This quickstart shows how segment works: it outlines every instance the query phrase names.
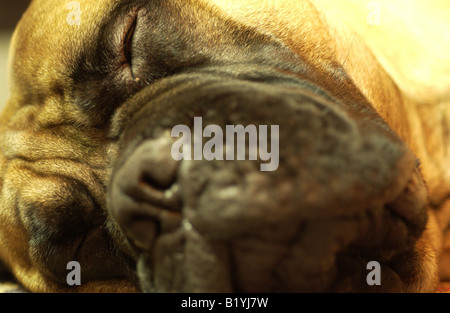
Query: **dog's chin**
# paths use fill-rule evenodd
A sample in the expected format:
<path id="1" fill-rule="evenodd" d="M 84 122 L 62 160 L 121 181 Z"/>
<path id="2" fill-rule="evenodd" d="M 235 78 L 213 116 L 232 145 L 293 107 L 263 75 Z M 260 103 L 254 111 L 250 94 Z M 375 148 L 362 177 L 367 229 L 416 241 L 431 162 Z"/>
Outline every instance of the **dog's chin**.
<path id="1" fill-rule="evenodd" d="M 217 254 L 203 257 L 218 261 L 215 266 L 205 267 L 198 265 L 194 268 L 190 268 L 190 273 L 183 272 L 187 264 L 179 246 L 175 247 L 167 248 L 166 252 L 178 253 L 177 257 L 161 257 L 156 259 L 146 254 L 140 254 L 137 266 L 141 292 L 148 293 L 180 293 L 184 292 L 213 293 L 227 293 L 231 292 L 246 293 L 267 293 L 330 292 L 337 293 L 352 292 L 382 293 L 391 292 L 424 292 L 421 288 L 408 288 L 408 284 L 414 285 L 414 280 L 423 275 L 422 261 L 415 251 L 401 255 L 388 265 L 382 265 L 378 268 L 367 268 L 367 265 L 373 262 L 370 258 L 363 258 L 346 254 L 340 255 L 336 258 L 336 267 L 319 275 L 305 275 L 301 276 L 297 273 L 292 273 L 292 269 L 286 268 L 278 268 L 271 273 L 264 273 L 260 276 L 269 277 L 274 280 L 266 285 L 259 285 L 262 277 L 245 277 L 241 271 L 233 271 L 227 259 L 220 259 L 225 255 Z M 290 280 L 280 283 L 275 272 L 287 272 L 294 275 Z M 377 271 L 373 277 L 379 273 L 380 285 L 370 284 L 368 277 L 373 270 Z M 155 267 L 155 261 L 165 262 L 162 266 Z M 221 251 L 225 248 L 219 248 L 212 251 Z M 410 271 L 416 272 L 412 277 Z M 427 292 L 433 292 L 432 287 Z M 355 271 L 355 269 L 366 269 Z"/>
<path id="2" fill-rule="evenodd" d="M 138 255 L 137 271 L 142 292 L 330 292 L 399 292 L 412 291 L 429 269 L 424 268 L 423 252 L 417 244 L 417 239 L 422 233 L 415 229 L 421 229 L 426 219 L 417 207 L 415 216 L 400 215 L 402 208 L 414 205 L 425 200 L 416 198 L 417 194 L 424 196 L 423 184 L 419 175 L 415 172 L 405 189 L 392 204 L 390 209 L 369 211 L 352 218 L 346 217 L 304 221 L 297 230 L 292 225 L 293 217 L 286 217 L 283 223 L 266 224 L 262 229 L 242 218 L 242 224 L 247 230 L 238 230 L 239 226 L 228 229 L 226 225 L 216 225 L 216 231 L 204 228 L 198 221 L 198 216 L 189 217 L 191 212 L 187 211 L 178 228 L 169 233 L 159 235 L 153 242 L 152 248 L 146 251 L 135 247 Z M 374 260 L 378 266 L 379 284 L 370 284 L 367 279 L 373 268 L 367 268 Z M 199 203 L 217 203 L 221 200 L 205 197 Z M 201 206 L 194 209 L 200 212 L 210 209 Z M 288 209 L 279 207 L 280 214 Z"/>

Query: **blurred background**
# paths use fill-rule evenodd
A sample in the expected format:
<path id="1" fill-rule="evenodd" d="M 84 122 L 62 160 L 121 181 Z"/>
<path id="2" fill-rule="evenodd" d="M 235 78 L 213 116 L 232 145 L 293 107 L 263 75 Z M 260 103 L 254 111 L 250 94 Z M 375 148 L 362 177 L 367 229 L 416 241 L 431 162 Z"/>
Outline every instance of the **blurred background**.
<path id="1" fill-rule="evenodd" d="M 4 105 L 9 96 L 9 89 L 7 79 L 7 69 L 8 51 L 10 39 L 15 26 L 23 13 L 30 2 L 30 0 L 0 0 L 0 110 Z"/>

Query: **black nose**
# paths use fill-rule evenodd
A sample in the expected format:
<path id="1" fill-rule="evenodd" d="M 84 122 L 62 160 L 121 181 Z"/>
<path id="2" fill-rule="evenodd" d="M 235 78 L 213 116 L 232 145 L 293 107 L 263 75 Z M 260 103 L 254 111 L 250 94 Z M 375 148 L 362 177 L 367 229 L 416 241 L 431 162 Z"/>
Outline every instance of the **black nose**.
<path id="1" fill-rule="evenodd" d="M 369 106 L 355 104 L 347 106 L 308 89 L 292 89 L 269 84 L 217 80 L 194 82 L 188 80 L 174 91 L 164 92 L 153 86 L 128 104 L 131 108 L 136 105 L 140 111 L 126 128 L 121 140 L 121 147 L 109 189 L 110 211 L 133 246 L 143 253 L 143 266 L 149 268 L 149 274 L 142 274 L 141 281 L 158 291 L 215 291 L 219 290 L 254 291 L 326 291 L 335 283 L 336 273 L 344 271 L 346 264 L 341 257 L 373 260 L 394 258 L 396 251 L 408 251 L 424 228 L 426 220 L 425 202 L 426 194 L 413 154 Z M 203 117 L 203 127 L 215 125 L 225 130 L 227 125 L 279 126 L 279 165 L 275 171 L 261 172 L 262 159 L 250 160 L 248 149 L 243 160 L 209 160 L 175 161 L 171 152 L 175 139 L 169 134 L 176 125 L 184 125 L 194 131 L 195 117 Z M 170 82 L 162 82 L 163 86 L 169 88 Z M 250 136 L 243 143 L 249 144 Z M 363 266 L 358 273 L 367 270 Z"/>
<path id="2" fill-rule="evenodd" d="M 181 217 L 181 207 L 178 186 L 175 181 L 179 164 L 170 157 L 170 147 L 172 140 L 168 137 L 162 137 L 158 139 L 147 141 L 134 150 L 130 156 L 126 158 L 115 174 L 111 192 L 111 214 L 124 231 L 132 243 L 137 247 L 146 250 L 150 250 L 158 234 L 172 230 L 179 225 Z"/>

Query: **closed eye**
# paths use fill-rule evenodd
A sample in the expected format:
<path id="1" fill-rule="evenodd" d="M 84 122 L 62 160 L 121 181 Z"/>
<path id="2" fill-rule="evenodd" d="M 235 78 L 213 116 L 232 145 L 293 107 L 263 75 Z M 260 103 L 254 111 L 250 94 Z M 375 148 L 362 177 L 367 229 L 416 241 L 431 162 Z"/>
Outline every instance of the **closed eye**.
<path id="1" fill-rule="evenodd" d="M 137 13 L 132 19 L 126 28 L 126 32 L 124 36 L 123 42 L 122 55 L 123 59 L 123 63 L 126 64 L 131 67 L 132 63 L 132 47 L 134 34 L 136 29 L 137 19 Z"/>

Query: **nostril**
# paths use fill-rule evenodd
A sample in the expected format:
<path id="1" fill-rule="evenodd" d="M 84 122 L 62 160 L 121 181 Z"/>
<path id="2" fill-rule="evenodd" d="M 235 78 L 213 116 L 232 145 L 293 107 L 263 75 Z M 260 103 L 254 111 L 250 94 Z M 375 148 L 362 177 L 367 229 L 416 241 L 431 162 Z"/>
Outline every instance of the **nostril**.
<path id="1" fill-rule="evenodd" d="M 133 245 L 141 249 L 148 251 L 153 247 L 155 240 L 160 232 L 160 227 L 158 222 L 154 219 L 148 217 L 144 215 L 137 215 L 133 216 L 127 224 L 128 226 L 128 231 L 126 232 Z"/>
<path id="2" fill-rule="evenodd" d="M 171 186 L 175 184 L 176 180 L 176 176 L 174 175 L 165 175 L 162 177 L 155 177 L 154 173 L 147 172 L 143 172 L 140 181 L 142 185 L 146 185 L 149 186 L 155 190 L 163 192 L 171 187 Z"/>
<path id="3" fill-rule="evenodd" d="M 180 203 L 177 181 L 177 175 L 179 163 L 170 157 L 172 140 L 163 136 L 162 137 L 142 143 L 128 158 L 121 168 L 117 169 L 118 174 L 116 180 L 124 193 L 135 201 L 139 202 L 152 204 L 158 207 L 173 210 L 180 210 Z"/>
<path id="4" fill-rule="evenodd" d="M 122 212 L 121 225 L 131 243 L 136 247 L 147 251 L 151 250 L 157 237 L 161 234 L 172 232 L 180 227 L 182 220 L 182 216 L 180 212 L 161 209 L 148 204 L 139 204 L 137 208 L 132 206 L 128 207 Z"/>
<path id="5" fill-rule="evenodd" d="M 142 173 L 142 174 L 137 186 L 130 186 L 131 188 L 127 189 L 126 193 L 132 197 L 137 201 L 148 203 L 159 207 L 162 209 L 177 211 L 181 211 L 181 199 L 179 193 L 179 187 L 176 181 L 176 175 L 170 180 L 155 179 L 151 172 Z"/>
<path id="6" fill-rule="evenodd" d="M 153 245 L 156 238 L 159 234 L 174 231 L 181 223 L 181 200 L 177 179 L 179 163 L 170 157 L 171 141 L 164 137 L 147 141 L 139 145 L 127 158 L 124 162 L 120 162 L 114 170 L 109 190 L 110 212 L 134 246 L 148 251 Z"/>

